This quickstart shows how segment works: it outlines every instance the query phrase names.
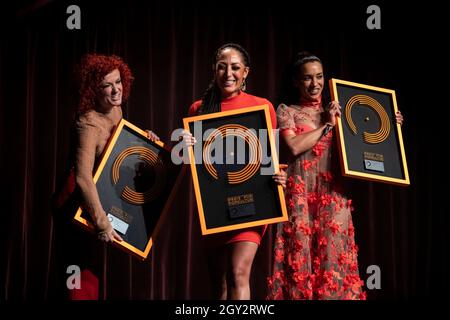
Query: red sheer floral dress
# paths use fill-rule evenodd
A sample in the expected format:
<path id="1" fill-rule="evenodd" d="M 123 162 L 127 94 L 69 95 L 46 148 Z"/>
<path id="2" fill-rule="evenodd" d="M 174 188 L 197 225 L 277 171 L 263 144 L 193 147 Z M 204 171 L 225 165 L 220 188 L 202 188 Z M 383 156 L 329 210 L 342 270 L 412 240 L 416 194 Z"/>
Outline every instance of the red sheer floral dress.
<path id="1" fill-rule="evenodd" d="M 314 147 L 290 160 L 287 169 L 288 179 L 286 191 L 286 201 L 290 221 L 278 224 L 275 241 L 273 274 L 268 278 L 268 299 L 366 299 L 362 287 L 363 283 L 359 277 L 357 259 L 357 247 L 355 243 L 351 213 L 352 209 L 351 200 L 338 192 L 331 171 L 332 130 L 327 135 L 323 136 Z M 292 106 L 281 105 L 276 112 L 281 134 L 302 134 L 320 126 L 321 114 L 323 110 L 320 102 Z"/>

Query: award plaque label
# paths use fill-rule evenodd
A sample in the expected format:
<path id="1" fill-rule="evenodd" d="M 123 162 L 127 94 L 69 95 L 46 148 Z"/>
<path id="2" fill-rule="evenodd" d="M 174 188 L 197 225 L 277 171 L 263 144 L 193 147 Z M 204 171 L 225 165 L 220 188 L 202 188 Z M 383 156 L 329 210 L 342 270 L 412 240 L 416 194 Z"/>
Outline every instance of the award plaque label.
<path id="1" fill-rule="evenodd" d="M 397 103 L 394 90 L 376 87 L 335 79 L 330 79 L 331 99 L 339 102 L 342 108 L 341 117 L 337 117 L 337 133 L 342 173 L 345 176 L 406 186 L 410 184 L 401 128 L 396 122 Z"/>
<path id="2" fill-rule="evenodd" d="M 268 105 L 257 106 L 184 118 L 184 128 L 192 133 L 198 142 L 194 147 L 189 147 L 189 157 L 200 222 L 203 235 L 287 221 L 287 214 L 283 189 L 273 181 L 272 176 L 279 168 L 277 151 L 270 118 Z"/>
<path id="3" fill-rule="evenodd" d="M 253 194 L 244 194 L 246 195 L 232 196 L 227 198 L 228 208 L 230 215 L 231 219 L 244 217 L 251 216 L 255 214 L 255 208 L 254 203 Z"/>
<path id="4" fill-rule="evenodd" d="M 164 144 L 159 141 L 153 142 L 148 139 L 145 131 L 122 119 L 111 137 L 94 175 L 94 179 L 100 200 L 109 220 L 116 231 L 122 237 L 123 241 L 114 241 L 114 245 L 141 259 L 145 259 L 148 255 L 152 246 L 153 238 L 157 235 L 161 222 L 169 207 L 170 201 L 174 193 L 180 177 L 180 166 L 176 166 L 171 160 L 170 152 L 164 148 Z M 89 230 L 94 231 L 90 216 L 81 206 L 74 216 L 74 221 Z"/>

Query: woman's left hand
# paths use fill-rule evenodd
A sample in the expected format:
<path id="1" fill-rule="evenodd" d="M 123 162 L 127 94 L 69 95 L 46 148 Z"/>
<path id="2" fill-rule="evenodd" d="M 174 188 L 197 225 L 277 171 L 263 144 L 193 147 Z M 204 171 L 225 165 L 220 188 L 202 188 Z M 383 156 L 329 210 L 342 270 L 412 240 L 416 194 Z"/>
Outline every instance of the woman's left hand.
<path id="1" fill-rule="evenodd" d="M 401 125 L 403 124 L 403 116 L 401 112 L 402 111 L 397 111 L 396 114 L 396 123 L 397 123 Z"/>
<path id="2" fill-rule="evenodd" d="M 272 177 L 275 182 L 279 184 L 285 189 L 286 187 L 287 175 L 286 171 L 283 170 L 288 167 L 287 166 L 287 165 L 280 164 L 279 166 L 280 168 L 280 172 L 274 174 Z"/>
<path id="3" fill-rule="evenodd" d="M 159 141 L 160 139 L 153 131 L 149 130 L 145 130 L 147 134 L 147 136 L 150 140 L 154 142 L 155 141 Z"/>

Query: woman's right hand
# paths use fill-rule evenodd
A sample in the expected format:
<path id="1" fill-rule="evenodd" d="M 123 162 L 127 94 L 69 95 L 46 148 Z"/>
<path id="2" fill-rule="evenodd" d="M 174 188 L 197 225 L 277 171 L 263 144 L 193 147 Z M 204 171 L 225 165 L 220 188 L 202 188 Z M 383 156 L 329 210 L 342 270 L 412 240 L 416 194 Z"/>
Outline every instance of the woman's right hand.
<path id="1" fill-rule="evenodd" d="M 336 123 L 336 116 L 341 116 L 341 107 L 338 101 L 331 101 L 328 106 L 328 110 L 324 113 L 325 117 L 324 119 L 324 123 L 327 123 L 333 126 L 334 127 Z"/>

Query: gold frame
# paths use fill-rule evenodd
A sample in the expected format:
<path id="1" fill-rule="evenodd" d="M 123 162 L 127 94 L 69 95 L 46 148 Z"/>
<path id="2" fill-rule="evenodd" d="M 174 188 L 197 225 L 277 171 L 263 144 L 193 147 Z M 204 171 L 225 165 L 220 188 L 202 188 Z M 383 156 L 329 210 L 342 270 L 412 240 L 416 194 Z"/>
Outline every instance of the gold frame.
<path id="1" fill-rule="evenodd" d="M 281 216 L 279 217 L 260 220 L 219 227 L 210 228 L 206 227 L 205 214 L 203 207 L 202 196 L 198 179 L 197 170 L 195 163 L 194 151 L 192 145 L 189 148 L 189 158 L 197 205 L 202 234 L 205 235 L 216 233 L 246 228 L 287 221 L 288 219 L 283 188 L 280 184 L 277 187 L 277 193 L 280 200 Z M 269 110 L 269 106 L 266 104 L 257 106 L 249 107 L 228 111 L 219 112 L 184 118 L 183 122 L 185 130 L 190 131 L 189 123 L 199 121 L 219 118 L 228 116 L 260 111 L 264 111 L 267 128 L 269 131 L 269 140 L 272 159 L 275 168 L 277 168 L 279 173 L 279 164 L 277 152 L 276 152 L 272 126 Z"/>
<path id="2" fill-rule="evenodd" d="M 120 242 L 115 240 L 112 242 L 115 246 L 136 257 L 142 260 L 146 259 L 150 251 L 153 244 L 153 238 L 156 238 L 162 224 L 167 214 L 169 207 L 169 205 L 172 201 L 176 190 L 179 185 L 180 180 L 184 174 L 184 170 L 181 170 L 176 180 L 168 198 L 151 235 L 144 250 L 142 251 L 131 244 L 125 241 Z M 100 177 L 111 153 L 124 127 L 128 128 L 139 135 L 144 139 L 148 139 L 146 131 L 141 129 L 122 118 L 110 139 L 93 177 L 94 184 L 96 184 Z M 74 222 L 84 228 L 91 232 L 95 232 L 95 229 L 91 222 L 82 217 L 83 209 L 80 205 L 74 217 Z M 155 141 L 154 143 L 166 151 L 170 152 L 166 147 L 162 141 Z"/>
<path id="3" fill-rule="evenodd" d="M 398 151 L 401 159 L 402 173 L 404 177 L 403 179 L 399 178 L 380 175 L 364 172 L 357 171 L 349 169 L 346 146 L 345 145 L 345 136 L 343 130 L 343 122 L 341 117 L 337 117 L 337 125 L 336 125 L 338 141 L 338 147 L 340 155 L 341 169 L 343 175 L 349 177 L 381 182 L 398 185 L 405 186 L 410 184 L 409 176 L 402 134 L 401 125 L 396 122 L 395 131 L 399 144 Z M 362 91 L 366 90 L 384 93 L 390 95 L 392 103 L 393 113 L 394 117 L 398 110 L 395 92 L 394 90 L 378 87 L 363 84 L 337 79 L 331 78 L 329 82 L 332 100 L 339 101 L 344 110 L 344 101 L 340 101 L 337 85 L 343 85 L 361 89 Z"/>

